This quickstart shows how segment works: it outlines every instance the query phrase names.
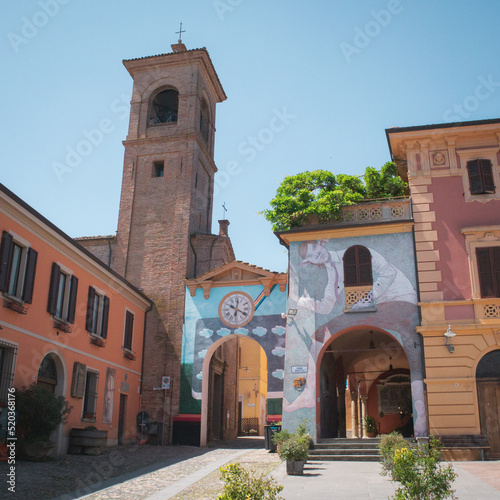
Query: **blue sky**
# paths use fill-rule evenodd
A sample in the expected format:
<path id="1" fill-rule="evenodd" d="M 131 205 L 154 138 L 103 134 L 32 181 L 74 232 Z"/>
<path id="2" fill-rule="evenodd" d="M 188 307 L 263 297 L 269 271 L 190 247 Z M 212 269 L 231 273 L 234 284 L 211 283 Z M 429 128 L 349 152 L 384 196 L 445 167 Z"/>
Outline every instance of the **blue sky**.
<path id="1" fill-rule="evenodd" d="M 277 271 L 287 270 L 287 254 L 259 212 L 267 207 L 283 177 L 307 170 L 327 169 L 337 173 L 362 174 L 367 165 L 378 167 L 390 159 L 384 129 L 393 126 L 410 126 L 500 117 L 500 70 L 498 65 L 500 2 L 489 0 L 355 0 L 186 0 L 182 1 L 158 0 L 10 0 L 2 5 L 0 48 L 3 65 L 0 100 L 4 123 L 0 138 L 3 154 L 0 181 L 71 236 L 114 234 L 117 224 L 123 156 L 122 141 L 126 138 L 132 81 L 121 60 L 169 52 L 181 21 L 185 30 L 182 38 L 188 49 L 206 46 L 229 99 L 217 107 L 215 161 L 221 173 L 216 175 L 217 193 L 214 202 L 214 231 L 223 214 L 222 203 L 226 203 L 231 236 L 237 259 Z M 54 167 L 93 130 L 100 125 L 104 133 L 69 172 L 57 176 Z M 269 128 L 278 116 L 280 126 Z"/>

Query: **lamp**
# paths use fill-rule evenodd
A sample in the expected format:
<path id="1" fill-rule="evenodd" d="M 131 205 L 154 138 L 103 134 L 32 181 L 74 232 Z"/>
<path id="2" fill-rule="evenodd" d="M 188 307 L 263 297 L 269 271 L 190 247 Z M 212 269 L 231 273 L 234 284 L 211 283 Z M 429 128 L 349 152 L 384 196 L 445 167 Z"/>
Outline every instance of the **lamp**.
<path id="1" fill-rule="evenodd" d="M 446 338 L 446 345 L 450 353 L 453 353 L 454 351 L 454 347 L 451 343 L 451 339 L 456 336 L 456 333 L 451 330 L 451 325 L 449 325 L 448 329 L 444 334 L 444 335 Z"/>

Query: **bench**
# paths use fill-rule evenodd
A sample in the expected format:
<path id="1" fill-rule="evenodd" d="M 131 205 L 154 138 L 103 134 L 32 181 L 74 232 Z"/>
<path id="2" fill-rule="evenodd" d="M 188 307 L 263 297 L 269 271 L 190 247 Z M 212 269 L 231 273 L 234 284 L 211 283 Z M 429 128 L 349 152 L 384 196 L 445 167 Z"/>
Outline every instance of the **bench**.
<path id="1" fill-rule="evenodd" d="M 442 452 L 464 451 L 470 451 L 474 450 L 479 452 L 479 460 L 485 460 L 485 451 L 489 452 L 490 447 L 487 435 L 482 434 L 480 435 L 447 435 L 435 436 L 440 439 L 442 446 Z"/>

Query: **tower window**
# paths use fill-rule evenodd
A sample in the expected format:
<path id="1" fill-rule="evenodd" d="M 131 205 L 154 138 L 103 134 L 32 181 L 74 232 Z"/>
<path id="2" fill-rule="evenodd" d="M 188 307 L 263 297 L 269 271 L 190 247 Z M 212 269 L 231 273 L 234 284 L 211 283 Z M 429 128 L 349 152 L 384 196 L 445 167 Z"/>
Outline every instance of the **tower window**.
<path id="1" fill-rule="evenodd" d="M 163 90 L 155 95 L 151 102 L 148 121 L 148 125 L 153 125 L 163 123 L 172 123 L 177 122 L 178 110 L 178 91 L 170 89 L 168 90 Z"/>
<path id="2" fill-rule="evenodd" d="M 209 116 L 207 103 L 204 99 L 201 104 L 200 123 L 200 129 L 201 135 L 205 142 L 208 143 L 209 135 Z"/>
<path id="3" fill-rule="evenodd" d="M 164 177 L 164 162 L 162 161 L 156 161 L 154 162 L 153 163 L 153 168 L 152 177 Z"/>

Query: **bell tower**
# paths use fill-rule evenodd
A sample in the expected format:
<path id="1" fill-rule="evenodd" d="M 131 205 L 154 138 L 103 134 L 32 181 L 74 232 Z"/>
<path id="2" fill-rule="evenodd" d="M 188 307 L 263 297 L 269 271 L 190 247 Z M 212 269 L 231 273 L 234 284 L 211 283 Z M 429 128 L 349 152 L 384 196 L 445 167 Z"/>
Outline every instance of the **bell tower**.
<path id="1" fill-rule="evenodd" d="M 144 351 L 143 406 L 152 420 L 162 421 L 164 406 L 164 393 L 152 389 L 161 386 L 161 376 L 172 376 L 172 382 L 165 435 L 170 436 L 169 420 L 178 413 L 180 368 L 185 291 L 185 280 L 235 259 L 227 232 L 211 236 L 214 175 L 217 169 L 214 161 L 215 105 L 225 100 L 226 96 L 206 48 L 190 50 L 179 40 L 171 53 L 123 61 L 134 81 L 128 135 L 124 142 L 125 152 L 118 228 L 112 258 L 112 267 L 155 301 L 154 311 L 148 315 Z"/>

